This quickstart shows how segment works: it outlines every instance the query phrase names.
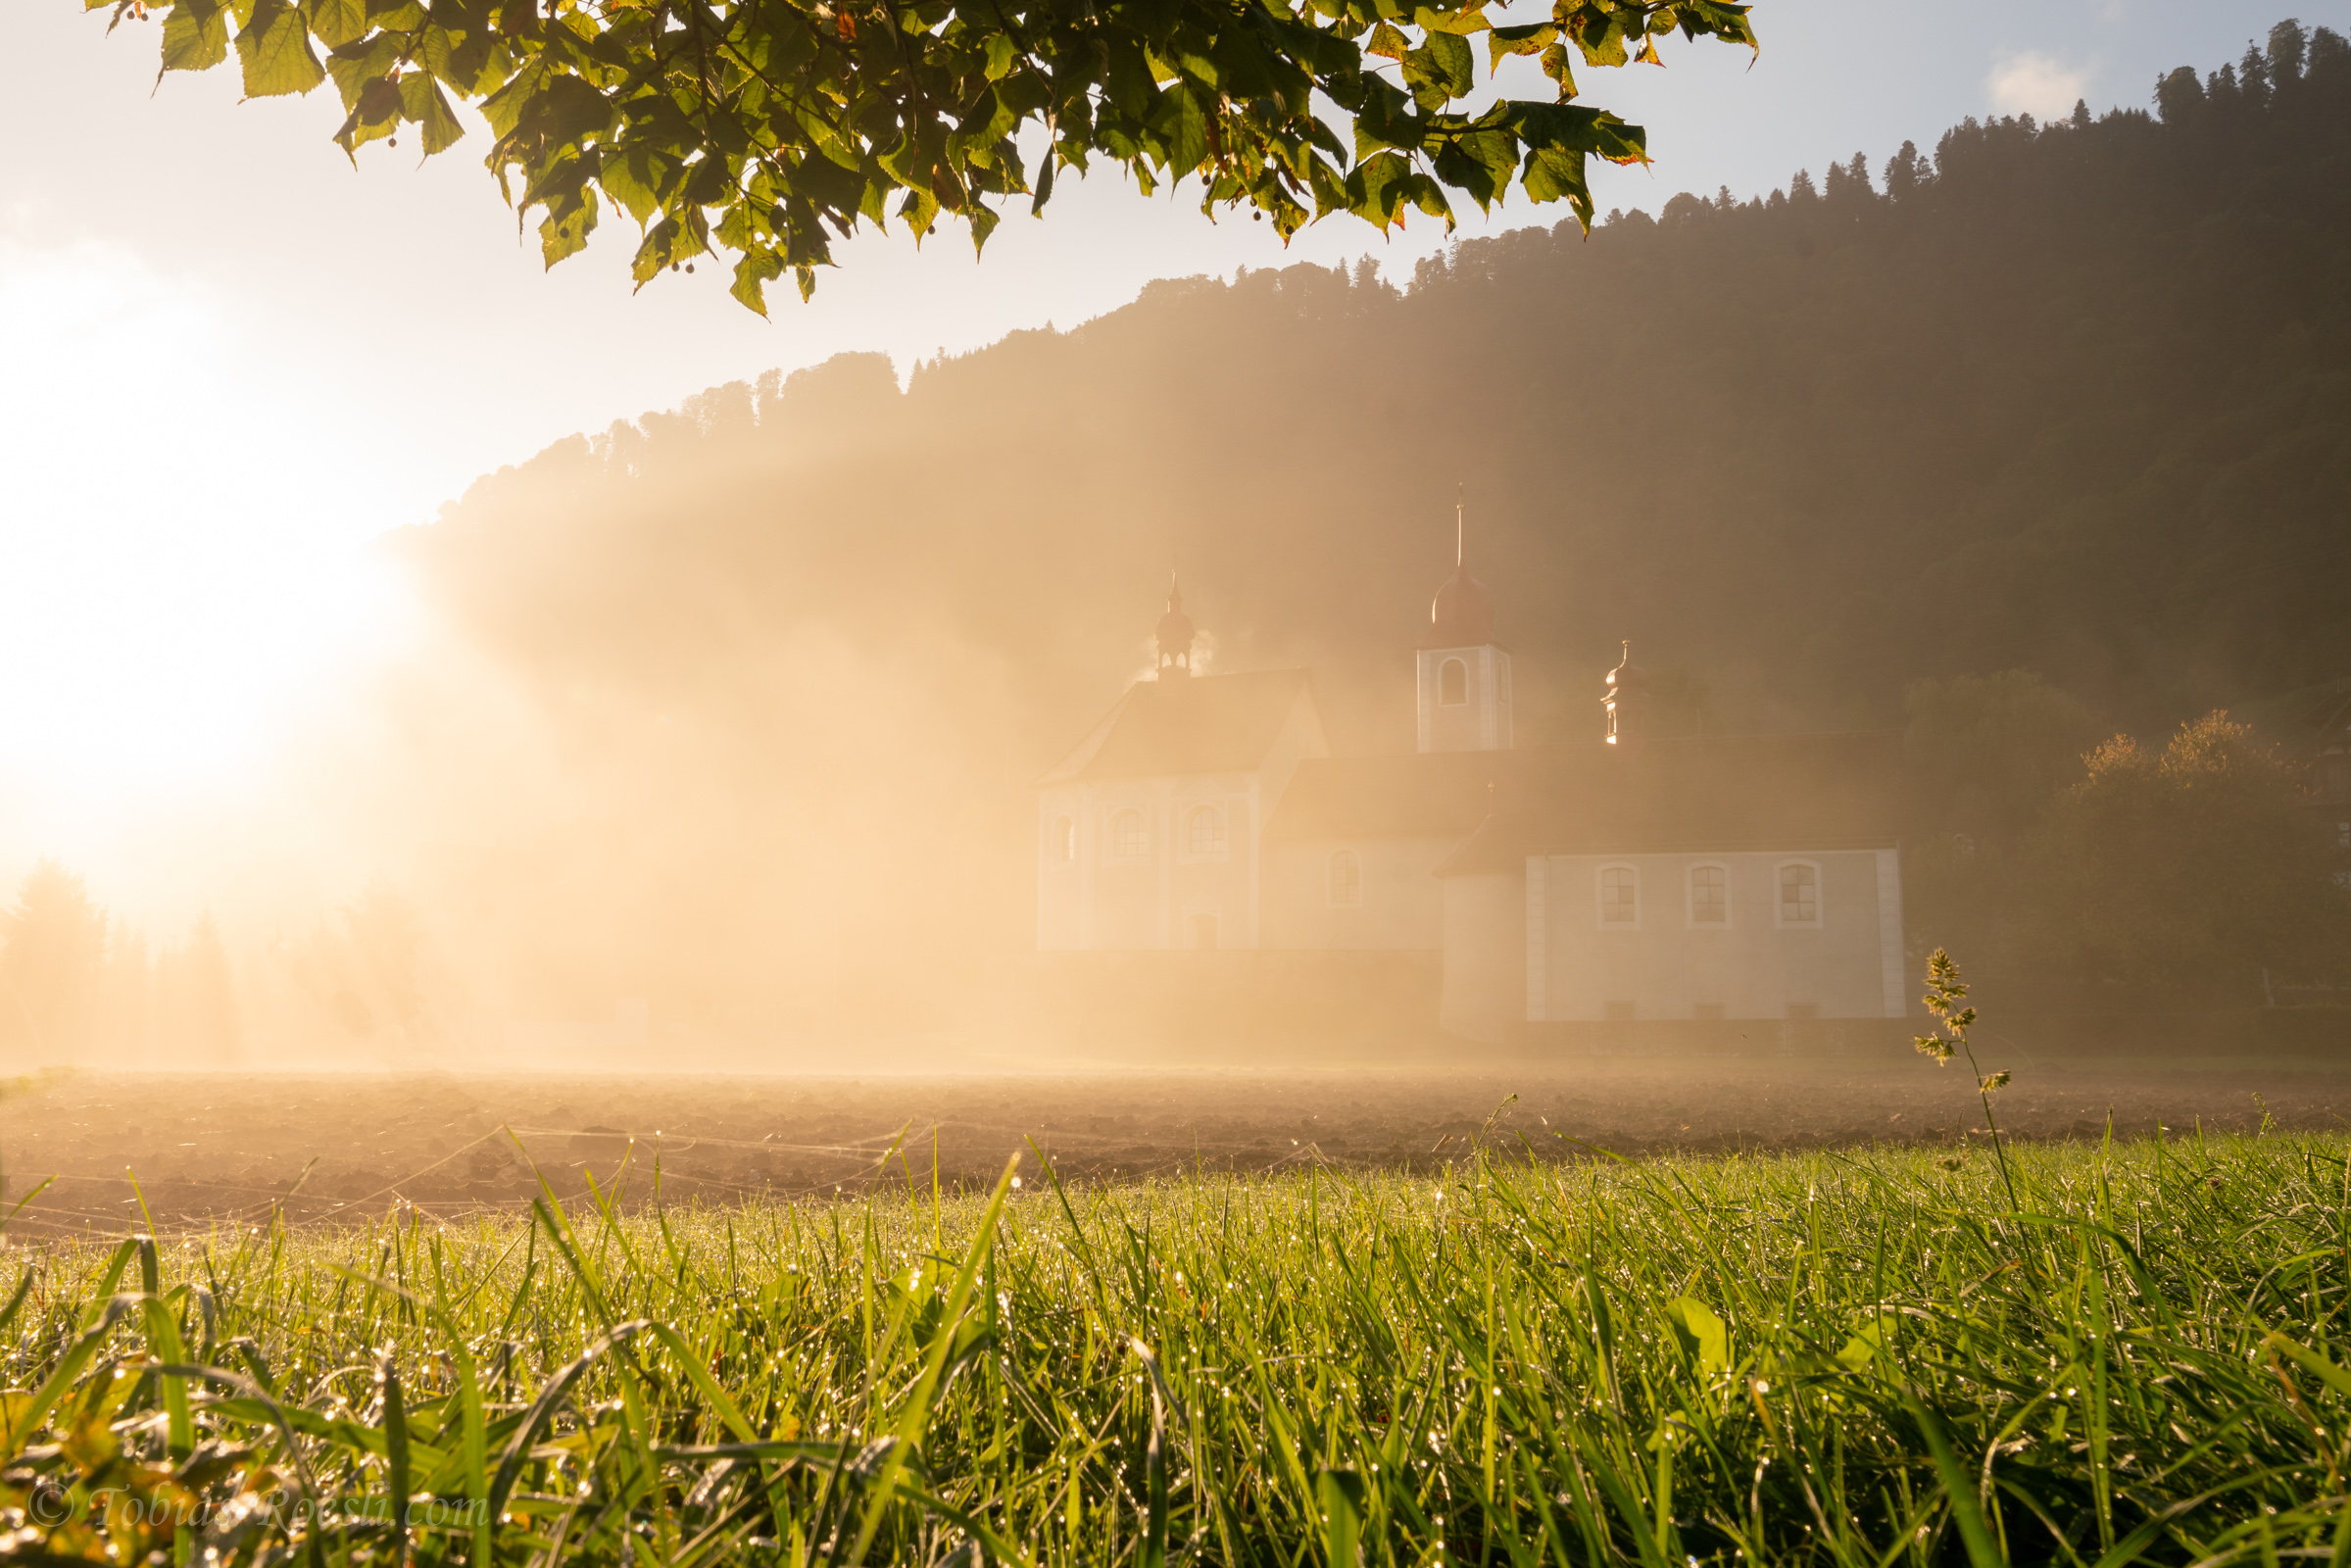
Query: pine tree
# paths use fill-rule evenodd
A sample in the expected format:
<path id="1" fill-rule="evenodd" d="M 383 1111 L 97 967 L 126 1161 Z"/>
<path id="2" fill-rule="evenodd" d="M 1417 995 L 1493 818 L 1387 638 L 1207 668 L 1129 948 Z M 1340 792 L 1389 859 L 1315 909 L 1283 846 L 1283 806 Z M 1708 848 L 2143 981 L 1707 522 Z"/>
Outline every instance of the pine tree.
<path id="1" fill-rule="evenodd" d="M 0 1036 L 10 1036 L 43 1061 L 59 1059 L 88 1046 L 100 973 L 106 952 L 108 917 L 90 901 L 82 878 L 53 858 L 40 859 L 21 886 L 17 906 L 0 914 Z"/>

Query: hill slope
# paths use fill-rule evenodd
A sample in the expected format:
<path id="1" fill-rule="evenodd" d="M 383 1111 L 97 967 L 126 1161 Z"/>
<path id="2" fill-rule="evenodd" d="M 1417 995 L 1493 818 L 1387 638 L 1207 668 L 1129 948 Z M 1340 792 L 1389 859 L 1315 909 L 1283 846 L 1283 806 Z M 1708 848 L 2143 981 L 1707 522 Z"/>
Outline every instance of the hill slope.
<path id="1" fill-rule="evenodd" d="M 822 952 L 823 988 L 916 943 L 962 952 L 1022 946 L 1029 900 L 1026 781 L 1101 713 L 1138 665 L 1171 558 L 1221 668 L 1311 662 L 1343 748 L 1409 747 L 1409 648 L 1449 561 L 1455 484 L 1467 483 L 1474 554 L 1519 660 L 1522 740 L 1586 726 L 1620 636 L 1686 695 L 1686 717 L 1733 730 L 1897 724 L 1910 679 L 2026 666 L 2132 728 L 2351 671 L 2351 46 L 2281 27 L 2265 57 L 2165 78 L 2156 112 L 1966 124 L 1871 172 L 1862 160 L 1755 202 L 1677 196 L 1661 214 L 1464 242 L 1405 287 L 1310 267 L 1151 284 L 1133 305 L 1066 333 L 1033 332 L 916 370 L 905 392 L 876 356 L 723 389 L 485 479 L 404 545 L 459 626 L 532 697 L 579 800 L 540 827 L 553 862 L 593 842 L 604 886 L 670 886 L 654 906 L 696 956 L 646 986 L 698 994 L 762 953 Z"/>

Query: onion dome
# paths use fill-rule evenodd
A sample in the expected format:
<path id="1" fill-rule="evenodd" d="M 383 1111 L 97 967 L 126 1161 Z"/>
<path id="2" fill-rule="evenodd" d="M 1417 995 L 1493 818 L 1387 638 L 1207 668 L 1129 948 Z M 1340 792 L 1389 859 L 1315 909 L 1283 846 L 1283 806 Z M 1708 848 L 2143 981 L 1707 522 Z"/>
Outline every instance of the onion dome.
<path id="1" fill-rule="evenodd" d="M 1602 700 L 1605 721 L 1604 739 L 1607 744 L 1629 753 L 1639 750 L 1646 739 L 1646 711 L 1648 705 L 1648 678 L 1645 671 L 1633 663 L 1629 639 L 1623 645 L 1620 664 L 1608 673 L 1606 693 Z"/>
<path id="2" fill-rule="evenodd" d="M 1629 640 L 1621 642 L 1621 663 L 1607 674 L 1608 699 L 1645 697 L 1649 678 L 1644 670 L 1633 663 Z"/>
<path id="3" fill-rule="evenodd" d="M 1172 571 L 1166 612 L 1158 620 L 1155 631 L 1158 648 L 1158 667 L 1161 674 L 1189 675 L 1190 671 L 1190 656 L 1196 633 L 1195 625 L 1183 612 L 1180 588 L 1175 575 Z"/>
<path id="4" fill-rule="evenodd" d="M 1464 510 L 1457 506 L 1456 571 L 1438 591 L 1432 604 L 1430 632 L 1421 646 L 1431 648 L 1483 646 L 1494 642 L 1494 609 L 1491 591 L 1468 571 L 1466 561 Z"/>

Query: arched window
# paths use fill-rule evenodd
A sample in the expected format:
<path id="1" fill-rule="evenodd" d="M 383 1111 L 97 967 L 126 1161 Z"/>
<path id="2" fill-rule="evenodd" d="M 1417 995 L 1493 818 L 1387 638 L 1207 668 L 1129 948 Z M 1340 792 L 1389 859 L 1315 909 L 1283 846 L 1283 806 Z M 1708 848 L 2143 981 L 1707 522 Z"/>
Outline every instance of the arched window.
<path id="1" fill-rule="evenodd" d="M 1058 863 L 1073 864 L 1077 857 L 1077 829 L 1073 818 L 1063 813 L 1054 819 L 1050 841 L 1052 852 Z"/>
<path id="2" fill-rule="evenodd" d="M 1360 862 L 1355 851 L 1341 849 L 1330 857 L 1328 868 L 1329 903 L 1337 906 L 1359 906 L 1362 902 L 1362 879 Z"/>
<path id="3" fill-rule="evenodd" d="M 1633 866 L 1617 865 L 1601 869 L 1599 883 L 1601 923 L 1606 926 L 1631 927 L 1638 924 L 1638 872 Z"/>
<path id="4" fill-rule="evenodd" d="M 1809 862 L 1786 862 L 1777 868 L 1778 898 L 1778 923 L 1782 925 L 1806 926 L 1818 925 L 1821 920 L 1819 867 Z"/>
<path id="5" fill-rule="evenodd" d="M 1117 812 L 1112 821 L 1112 853 L 1118 858 L 1141 858 L 1149 854 L 1149 832 L 1144 814 L 1140 810 L 1128 809 Z"/>
<path id="6" fill-rule="evenodd" d="M 1690 870 L 1690 922 L 1694 925 L 1728 925 L 1730 913 L 1727 884 L 1727 869 L 1720 865 L 1696 865 Z"/>
<path id="7" fill-rule="evenodd" d="M 1194 856 L 1209 856 L 1222 855 L 1226 848 L 1225 825 L 1221 811 L 1213 807 L 1202 807 L 1194 810 L 1189 817 L 1189 853 Z"/>
<path id="8" fill-rule="evenodd" d="M 1449 659 L 1443 662 L 1439 673 L 1439 703 L 1450 706 L 1467 703 L 1467 666 L 1460 659 Z"/>

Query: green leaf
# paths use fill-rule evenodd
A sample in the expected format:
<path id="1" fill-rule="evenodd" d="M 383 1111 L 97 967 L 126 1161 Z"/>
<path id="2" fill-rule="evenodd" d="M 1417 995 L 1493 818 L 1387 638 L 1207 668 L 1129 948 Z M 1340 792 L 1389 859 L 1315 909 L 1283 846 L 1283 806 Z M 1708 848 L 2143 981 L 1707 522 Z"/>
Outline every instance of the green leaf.
<path id="1" fill-rule="evenodd" d="M 1693 1298 L 1684 1297 L 1667 1301 L 1664 1310 L 1686 1351 L 1695 1359 L 1702 1376 L 1710 1379 L 1724 1374 L 1731 1364 L 1728 1328 L 1724 1320 L 1703 1302 Z"/>
<path id="2" fill-rule="evenodd" d="M 1198 89 L 1187 82 L 1179 82 L 1164 92 L 1150 123 L 1164 149 L 1163 161 L 1171 173 L 1179 177 L 1198 169 L 1207 157 L 1206 115 Z"/>
<path id="3" fill-rule="evenodd" d="M 393 95 L 394 115 L 397 111 L 397 86 L 386 80 L 399 61 L 401 42 L 395 35 L 379 34 L 370 39 L 331 49 L 324 64 L 347 111 L 359 108 L 362 94 L 370 82 L 382 82 Z"/>
<path id="4" fill-rule="evenodd" d="M 976 253 L 982 252 L 987 239 L 1001 220 L 1001 214 L 975 201 L 970 203 L 964 214 L 969 225 Z"/>
<path id="5" fill-rule="evenodd" d="M 764 302 L 764 284 L 782 275 L 785 263 L 773 249 L 763 247 L 746 251 L 735 267 L 730 294 L 741 303 L 763 317 L 768 315 Z"/>
<path id="6" fill-rule="evenodd" d="M 1452 99 L 1466 96 L 1474 87 L 1473 57 L 1466 40 L 1454 33 L 1430 33 L 1423 48 L 1408 52 L 1404 58 L 1404 79 L 1413 88 L 1413 96 L 1423 109 L 1437 109 Z"/>
<path id="7" fill-rule="evenodd" d="M 1008 32 L 999 32 L 991 35 L 986 42 L 986 78 L 992 82 L 1002 80 L 1011 70 L 1019 55 L 1018 45 Z"/>
<path id="8" fill-rule="evenodd" d="M 424 156 L 432 156 L 452 145 L 464 135 L 464 128 L 436 82 L 426 73 L 413 72 L 400 78 L 401 118 L 420 126 Z"/>
<path id="9" fill-rule="evenodd" d="M 355 95 L 350 115 L 334 138 L 349 154 L 367 142 L 394 134 L 401 121 L 402 95 L 398 86 L 386 76 L 374 76 L 363 82 Z"/>
<path id="10" fill-rule="evenodd" d="M 1491 24 L 1482 14 L 1483 0 L 1477 4 L 1459 9 L 1432 9 L 1424 6 L 1415 11 L 1412 22 L 1427 33 L 1466 36 L 1491 29 Z"/>
<path id="11" fill-rule="evenodd" d="M 1110 102 L 1129 119 L 1140 122 L 1149 118 L 1158 94 L 1143 47 L 1131 37 L 1117 37 L 1106 43 L 1107 65 L 1104 87 Z"/>
<path id="12" fill-rule="evenodd" d="M 228 23 L 225 9 L 205 0 L 180 0 L 164 22 L 161 72 L 209 69 L 223 62 L 228 46 Z"/>
<path id="13" fill-rule="evenodd" d="M 310 25 L 318 41 L 332 48 L 352 43 L 363 38 L 367 31 L 365 0 L 310 0 Z"/>
<path id="14" fill-rule="evenodd" d="M 1406 159 L 1392 153 L 1385 153 L 1358 163 L 1347 181 L 1347 210 L 1383 228 L 1391 226 L 1396 220 L 1412 171 Z"/>
<path id="15" fill-rule="evenodd" d="M 1041 216 L 1043 208 L 1052 195 L 1057 159 L 1053 148 L 1050 144 L 1042 157 L 1035 180 L 1035 191 L 1031 208 L 1032 216 Z"/>
<path id="16" fill-rule="evenodd" d="M 639 224 L 649 221 L 661 207 L 664 193 L 675 179 L 678 166 L 665 155 L 643 143 L 630 143 L 616 155 L 608 152 L 601 164 L 597 179 L 605 193 Z"/>
<path id="17" fill-rule="evenodd" d="M 1432 165 L 1438 177 L 1446 184 L 1466 192 L 1484 209 L 1500 197 L 1512 178 L 1518 160 L 1517 138 L 1499 126 L 1481 124 L 1443 138 L 1432 136 Z"/>
<path id="18" fill-rule="evenodd" d="M 1555 42 L 1558 35 L 1557 27 L 1551 22 L 1494 28 L 1489 31 L 1490 71 L 1498 67 L 1504 57 L 1537 53 Z"/>
<path id="19" fill-rule="evenodd" d="M 600 203 L 593 189 L 583 188 L 574 198 L 551 205 L 539 228 L 544 266 L 550 268 L 584 247 L 598 220 Z"/>
<path id="20" fill-rule="evenodd" d="M 307 24 L 301 11 L 284 0 L 258 0 L 249 22 L 240 30 L 234 42 L 243 68 L 244 90 L 248 98 L 307 93 L 325 79 L 325 71 L 311 48 Z"/>

